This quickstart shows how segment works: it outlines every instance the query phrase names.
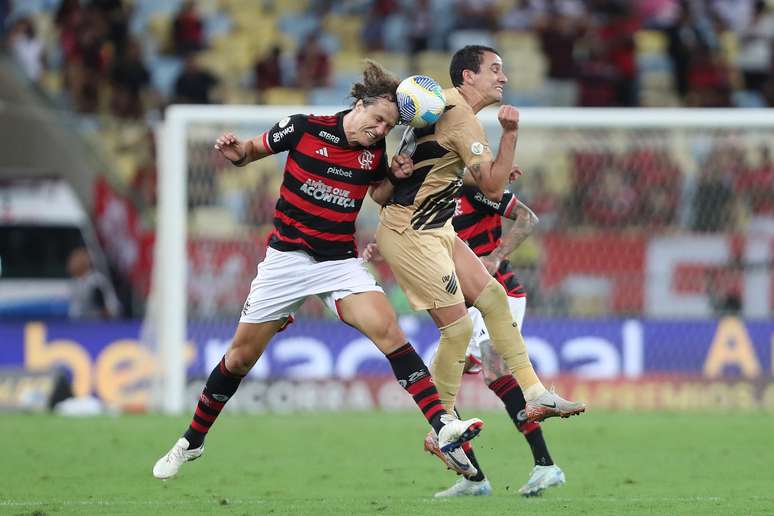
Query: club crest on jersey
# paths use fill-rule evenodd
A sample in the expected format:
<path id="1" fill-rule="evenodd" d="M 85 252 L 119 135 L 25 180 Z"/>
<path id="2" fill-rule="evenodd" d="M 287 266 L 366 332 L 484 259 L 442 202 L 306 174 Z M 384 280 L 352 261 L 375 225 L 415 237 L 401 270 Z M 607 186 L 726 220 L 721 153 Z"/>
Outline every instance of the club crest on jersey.
<path id="1" fill-rule="evenodd" d="M 363 150 L 358 157 L 358 161 L 360 165 L 363 169 L 371 170 L 373 168 L 374 154 L 368 150 Z"/>
<path id="2" fill-rule="evenodd" d="M 480 142 L 473 142 L 470 147 L 470 149 L 471 153 L 477 156 L 478 156 L 482 155 L 485 148 L 485 145 Z"/>

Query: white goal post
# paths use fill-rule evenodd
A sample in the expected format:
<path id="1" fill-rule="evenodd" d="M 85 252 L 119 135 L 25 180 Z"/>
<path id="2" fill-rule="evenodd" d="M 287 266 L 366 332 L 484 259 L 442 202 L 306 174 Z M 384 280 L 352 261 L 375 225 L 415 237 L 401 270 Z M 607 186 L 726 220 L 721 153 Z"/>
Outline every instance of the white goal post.
<path id="1" fill-rule="evenodd" d="M 167 109 L 164 123 L 157 133 L 158 152 L 158 204 L 156 249 L 151 294 L 146 321 L 157 358 L 158 382 L 151 407 L 173 415 L 185 411 L 185 366 L 183 361 L 188 316 L 186 239 L 188 232 L 187 196 L 189 163 L 188 139 L 192 126 L 214 126 L 227 129 L 238 126 L 249 127 L 255 136 L 283 117 L 296 113 L 333 114 L 344 106 L 203 106 L 173 105 Z M 750 132 L 761 130 L 761 140 L 771 142 L 774 129 L 774 110 L 760 109 L 702 109 L 526 108 L 520 110 L 521 133 L 517 155 L 533 150 L 540 155 L 540 141 L 530 138 L 530 131 L 540 130 L 540 139 L 551 139 L 551 131 L 569 129 L 581 132 L 588 130 L 664 130 L 695 129 L 700 131 L 737 130 Z M 497 143 L 499 132 L 496 109 L 490 108 L 478 114 L 494 147 Z"/>

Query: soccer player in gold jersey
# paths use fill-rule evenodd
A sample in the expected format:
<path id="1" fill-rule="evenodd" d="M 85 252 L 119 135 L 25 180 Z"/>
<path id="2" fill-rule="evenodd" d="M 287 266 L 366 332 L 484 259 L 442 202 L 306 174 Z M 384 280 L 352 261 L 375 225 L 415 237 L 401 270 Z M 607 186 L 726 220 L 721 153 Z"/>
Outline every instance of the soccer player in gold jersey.
<path id="1" fill-rule="evenodd" d="M 499 202 L 509 179 L 514 161 L 519 125 L 519 112 L 514 106 L 502 105 L 497 115 L 502 131 L 496 157 L 492 154 L 484 130 L 476 115 L 484 107 L 501 102 L 507 78 L 503 69 L 503 61 L 495 49 L 478 45 L 464 47 L 454 54 L 449 68 L 453 87 L 444 91 L 447 104 L 446 111 L 434 125 L 420 129 L 408 128 L 397 153 L 410 156 L 415 169 L 409 178 L 396 182 L 391 196 L 382 209 L 376 236 L 379 249 L 414 309 L 427 311 L 440 330 L 441 338 L 431 369 L 443 403 L 447 407 L 452 408 L 460 385 L 465 359 L 465 352 L 472 333 L 472 323 L 465 302 L 479 309 L 491 337 L 492 347 L 503 359 L 523 391 L 526 402 L 525 414 L 530 422 L 556 416 L 567 417 L 584 411 L 586 405 L 566 400 L 544 387 L 532 367 L 519 327 L 513 320 L 504 289 L 488 272 L 477 256 L 455 233 L 451 221 L 466 169 L 471 179 L 487 198 Z"/>

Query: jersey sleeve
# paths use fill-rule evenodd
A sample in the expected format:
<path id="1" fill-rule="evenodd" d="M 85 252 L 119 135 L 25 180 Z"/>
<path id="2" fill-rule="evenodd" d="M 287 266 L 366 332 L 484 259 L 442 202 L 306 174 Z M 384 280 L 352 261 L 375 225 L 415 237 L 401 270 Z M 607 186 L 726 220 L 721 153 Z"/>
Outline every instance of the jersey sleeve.
<path id="1" fill-rule="evenodd" d="M 444 124 L 446 145 L 457 153 L 466 167 L 470 167 L 481 163 L 493 161 L 492 153 L 484 130 L 480 122 L 471 111 L 460 109 L 456 114 L 453 108 L 447 115 L 451 115 L 448 120 L 449 124 Z"/>
<path id="2" fill-rule="evenodd" d="M 471 204 L 474 209 L 481 212 L 492 214 L 498 214 L 509 219 L 510 215 L 517 203 L 517 199 L 514 193 L 506 191 L 499 202 L 490 201 L 478 188 L 466 186 L 464 189 L 464 194 Z"/>
<path id="3" fill-rule="evenodd" d="M 307 115 L 296 114 L 284 118 L 276 123 L 271 129 L 262 134 L 262 138 L 264 146 L 273 153 L 278 153 L 288 151 L 296 146 L 307 125 Z"/>

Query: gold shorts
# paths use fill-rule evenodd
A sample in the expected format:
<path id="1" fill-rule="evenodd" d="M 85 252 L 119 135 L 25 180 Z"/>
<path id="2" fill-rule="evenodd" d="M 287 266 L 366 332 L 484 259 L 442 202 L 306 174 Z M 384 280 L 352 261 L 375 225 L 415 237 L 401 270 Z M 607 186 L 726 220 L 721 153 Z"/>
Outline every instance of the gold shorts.
<path id="1" fill-rule="evenodd" d="M 451 306 L 464 302 L 462 290 L 455 272 L 453 257 L 453 249 L 456 235 L 450 223 L 438 229 L 418 230 L 407 228 L 401 233 L 386 227 L 380 223 L 377 229 L 376 238 L 380 253 L 386 260 L 413 309 L 422 310 Z"/>

